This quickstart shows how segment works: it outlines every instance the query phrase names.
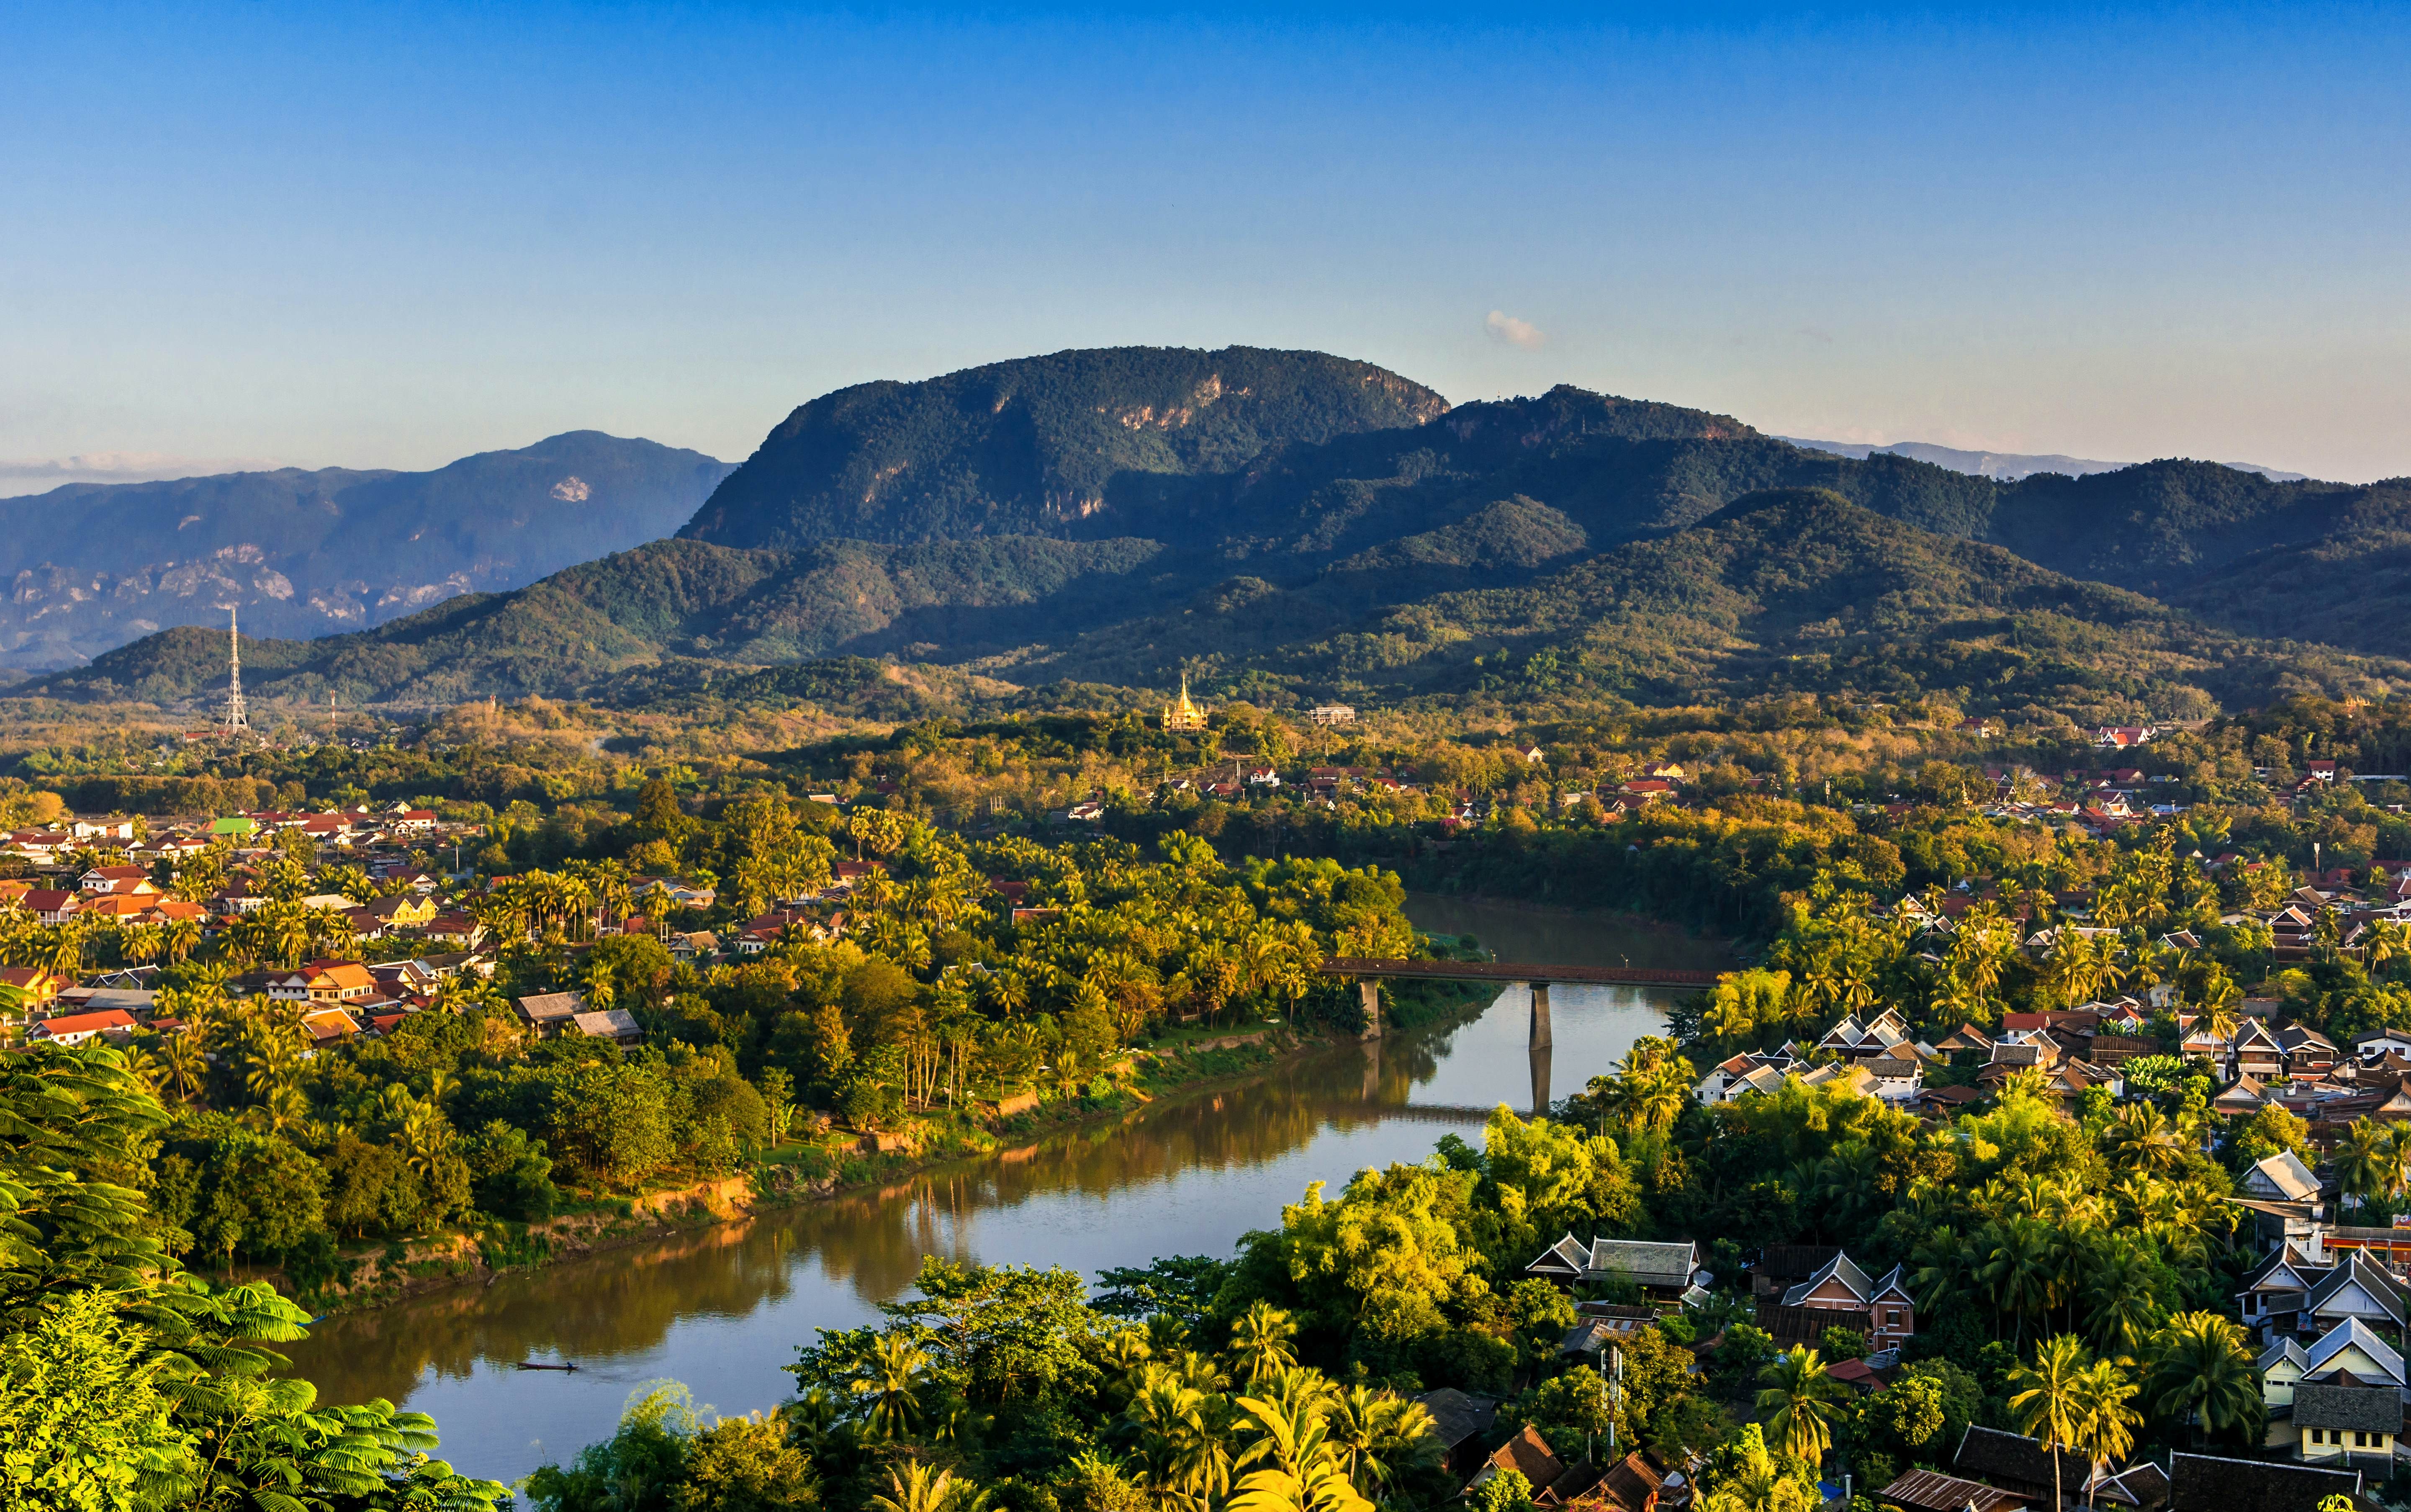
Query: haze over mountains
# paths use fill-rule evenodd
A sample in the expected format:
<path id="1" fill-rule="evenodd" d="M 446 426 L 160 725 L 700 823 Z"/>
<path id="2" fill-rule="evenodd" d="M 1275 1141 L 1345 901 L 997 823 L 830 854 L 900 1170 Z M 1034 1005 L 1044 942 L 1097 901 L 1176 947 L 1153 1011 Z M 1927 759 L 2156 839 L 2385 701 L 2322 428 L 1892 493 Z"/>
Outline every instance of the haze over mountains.
<path id="1" fill-rule="evenodd" d="M 1162 687 L 1183 668 L 1261 696 L 1357 698 L 1612 691 L 1649 701 L 1805 690 L 1898 696 L 1942 690 L 1979 708 L 2183 713 L 2305 687 L 2371 691 L 2411 683 L 2411 634 L 2382 604 L 2339 616 L 2332 587 L 2377 569 L 2398 605 L 2411 576 L 2411 480 L 2360 487 L 2278 479 L 2206 462 L 2161 462 L 2104 473 L 1998 480 L 1883 451 L 1854 459 L 1789 444 L 1729 417 L 1574 390 L 1453 407 L 1433 391 L 1371 365 L 1315 353 L 1123 348 L 1029 358 L 911 384 L 863 384 L 798 407 L 670 538 L 585 562 L 511 593 L 471 593 L 358 633 L 245 645 L 246 684 L 263 695 L 434 705 L 489 694 L 638 698 L 822 657 L 878 655 L 954 667 L 1027 687 L 1068 680 Z M 37 690 L 65 697 L 192 699 L 224 684 L 223 636 L 171 629 L 43 681 Z"/>
<path id="2" fill-rule="evenodd" d="M 73 664 L 169 624 L 224 624 L 228 605 L 240 609 L 244 628 L 270 636 L 303 637 L 380 624 L 465 591 L 515 589 L 581 560 L 667 535 L 686 520 L 732 468 L 701 453 L 591 432 L 571 432 L 523 448 L 477 454 L 429 472 L 283 469 L 129 484 L 72 483 L 39 494 L 0 499 L 0 571 L 11 583 L 0 614 L 0 666 L 40 669 Z"/>
<path id="3" fill-rule="evenodd" d="M 2078 458 L 2058 454 L 2026 454 L 1963 449 L 1917 441 L 1881 445 L 1818 440 L 1789 436 L 1780 438 L 1801 447 L 1862 460 L 1875 452 L 1902 456 L 1955 471 L 2010 482 L 2043 472 L 2075 477 L 2123 469 L 2135 463 Z M 2256 473 L 2275 481 L 2303 481 L 2308 476 L 2248 462 L 2225 462 L 2220 464 L 2241 471 Z"/>

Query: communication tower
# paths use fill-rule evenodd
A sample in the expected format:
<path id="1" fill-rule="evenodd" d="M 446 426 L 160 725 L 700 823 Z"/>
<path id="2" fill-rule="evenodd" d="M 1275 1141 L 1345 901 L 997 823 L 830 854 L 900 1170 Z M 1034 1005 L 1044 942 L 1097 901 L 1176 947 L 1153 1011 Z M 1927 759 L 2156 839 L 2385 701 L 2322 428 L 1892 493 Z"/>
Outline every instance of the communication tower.
<path id="1" fill-rule="evenodd" d="M 230 677 L 229 693 L 225 706 L 221 723 L 222 733 L 239 738 L 251 734 L 241 681 L 239 633 L 239 610 L 230 607 L 229 648 L 230 652 Z"/>

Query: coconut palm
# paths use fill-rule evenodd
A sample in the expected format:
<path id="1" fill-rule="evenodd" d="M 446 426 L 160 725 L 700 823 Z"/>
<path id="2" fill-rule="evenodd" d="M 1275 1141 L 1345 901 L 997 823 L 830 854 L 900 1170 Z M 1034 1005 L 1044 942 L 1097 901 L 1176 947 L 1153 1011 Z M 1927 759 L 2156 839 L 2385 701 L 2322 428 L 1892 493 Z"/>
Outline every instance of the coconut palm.
<path id="1" fill-rule="evenodd" d="M 2004 1225 L 1989 1225 L 1979 1242 L 1986 1256 L 1978 1270 L 1978 1278 L 1990 1289 L 1996 1308 L 2017 1318 L 2017 1334 L 2021 1338 L 2027 1318 L 2044 1315 L 2056 1301 L 2055 1285 L 2059 1268 L 2056 1237 L 2045 1222 L 2020 1216 Z"/>
<path id="2" fill-rule="evenodd" d="M 869 1402 L 866 1420 L 875 1437 L 893 1440 L 910 1433 L 927 1416 L 916 1391 L 931 1362 L 929 1356 L 906 1336 L 889 1335 L 874 1341 L 863 1375 L 853 1382 L 853 1391 Z"/>
<path id="3" fill-rule="evenodd" d="M 2411 958 L 2411 923 L 2399 920 L 2377 920 L 2370 924 L 2367 933 L 2368 965 L 2373 976 L 2382 976 L 2386 966 L 2391 962 Z"/>
<path id="4" fill-rule="evenodd" d="M 1660 1133 L 1672 1127 L 1688 1104 L 1695 1079 L 1689 1061 L 1667 1052 L 1662 1041 L 1649 1051 L 1635 1050 L 1618 1068 L 1619 1074 L 1611 1085 L 1612 1098 L 1625 1123 L 1632 1127 Z"/>
<path id="5" fill-rule="evenodd" d="M 1299 1329 L 1286 1313 L 1259 1299 L 1233 1325 L 1230 1352 L 1238 1365 L 1239 1373 L 1252 1387 L 1267 1378 L 1293 1367 L 1297 1361 L 1293 1342 Z"/>
<path id="6" fill-rule="evenodd" d="M 1759 1375 L 1761 1387 L 1757 1396 L 1758 1410 L 1768 1415 L 1767 1429 L 1785 1452 L 1815 1467 L 1831 1446 L 1833 1426 L 1846 1412 L 1837 1401 L 1844 1389 L 1832 1377 L 1818 1350 L 1797 1344 L 1761 1369 Z"/>
<path id="7" fill-rule="evenodd" d="M 2389 1190 L 2400 1166 L 2391 1160 L 2388 1131 L 2365 1116 L 2353 1122 L 2332 1155 L 2332 1171 L 2342 1190 L 2360 1207 Z"/>
<path id="8" fill-rule="evenodd" d="M 195 1028 L 189 1024 L 184 1032 L 168 1035 L 159 1048 L 159 1058 L 167 1075 L 167 1087 L 179 1100 L 191 1100 L 206 1079 L 207 1069 Z"/>
<path id="9" fill-rule="evenodd" d="M 2041 1441 L 2053 1461 L 2053 1506 L 2064 1505 L 2059 1450 L 2077 1446 L 2085 1419 L 2085 1398 L 2082 1378 L 2089 1362 L 2082 1342 L 2070 1334 L 2059 1334 L 2038 1344 L 2032 1366 L 2021 1363 L 2009 1373 L 2009 1384 L 2015 1389 L 2007 1402 L 2022 1431 Z"/>
<path id="10" fill-rule="evenodd" d="M 2087 1505 L 2104 1467 L 2129 1455 L 2135 1445 L 2135 1430 L 2143 1419 L 2129 1404 L 2140 1389 L 2111 1360 L 2101 1359 L 2085 1368 L 2077 1378 L 2075 1394 L 2079 1419 L 2074 1446 L 2094 1467 L 2086 1481 Z"/>
<path id="11" fill-rule="evenodd" d="M 1335 1401 L 1327 1419 L 1331 1442 L 1343 1460 L 1349 1478 L 1358 1490 L 1370 1497 L 1386 1489 L 1413 1461 L 1434 1429 L 1431 1416 L 1421 1402 L 1359 1385 L 1349 1388 Z"/>
<path id="12" fill-rule="evenodd" d="M 1297 1401 L 1295 1392 L 1288 1401 L 1242 1396 L 1237 1402 L 1255 1438 L 1241 1461 L 1262 1465 L 1241 1478 L 1225 1512 L 1373 1512 L 1373 1504 L 1357 1492 L 1330 1440 L 1323 1405 Z"/>
<path id="13" fill-rule="evenodd" d="M 2112 1157 L 2119 1165 L 2153 1174 L 2170 1173 L 2183 1167 L 2185 1152 L 2182 1139 L 2164 1113 L 2155 1104 L 2136 1103 L 2118 1109 L 2106 1135 Z"/>
<path id="14" fill-rule="evenodd" d="M 916 1459 L 890 1468 L 888 1493 L 872 1497 L 869 1505 L 882 1512 L 975 1512 L 988 1504 L 986 1495 L 957 1481 L 951 1470 L 938 1469 Z"/>
<path id="15" fill-rule="evenodd" d="M 1913 1253 L 1911 1284 L 1919 1306 L 1931 1312 L 1939 1308 L 1946 1299 L 1958 1296 L 1973 1277 L 1978 1268 L 1978 1253 L 1948 1223 L 1936 1227 Z"/>
<path id="16" fill-rule="evenodd" d="M 1176 1373 L 1157 1365 L 1147 1370 L 1145 1383 L 1126 1409 L 1126 1417 L 1138 1431 L 1137 1452 L 1151 1482 L 1165 1498 L 1202 1507 L 1228 1490 L 1232 1465 L 1222 1417 L 1222 1400 L 1183 1383 Z"/>
<path id="17" fill-rule="evenodd" d="M 137 964 L 143 964 L 156 960 L 164 947 L 162 932 L 158 925 L 138 924 L 120 929 L 118 947 L 123 958 Z"/>
<path id="18" fill-rule="evenodd" d="M 2088 1315 L 2088 1329 L 2096 1345 L 2131 1357 L 2141 1354 L 2145 1338 L 2157 1320 L 2160 1309 L 2153 1292 L 2157 1268 L 2127 1237 L 2120 1234 L 2098 1245 L 2079 1246 L 2079 1271 Z"/>
<path id="19" fill-rule="evenodd" d="M 202 925 L 197 918 L 183 917 L 168 921 L 163 932 L 163 942 L 168 960 L 182 964 L 200 946 L 204 932 Z"/>
<path id="20" fill-rule="evenodd" d="M 2151 1339 L 2147 1392 L 2154 1413 L 2180 1417 L 2211 1436 L 2247 1429 L 2259 1420 L 2262 1405 L 2253 1354 L 2239 1325 L 2210 1312 L 2195 1312 L 2175 1315 Z"/>
<path id="21" fill-rule="evenodd" d="M 2242 991 L 2232 979 L 2222 972 L 2207 980 L 2201 989 L 2199 1006 L 2210 1033 L 2222 1041 L 2230 1040 L 2236 1032 L 2238 1021 L 2237 1016 L 2243 998 Z"/>

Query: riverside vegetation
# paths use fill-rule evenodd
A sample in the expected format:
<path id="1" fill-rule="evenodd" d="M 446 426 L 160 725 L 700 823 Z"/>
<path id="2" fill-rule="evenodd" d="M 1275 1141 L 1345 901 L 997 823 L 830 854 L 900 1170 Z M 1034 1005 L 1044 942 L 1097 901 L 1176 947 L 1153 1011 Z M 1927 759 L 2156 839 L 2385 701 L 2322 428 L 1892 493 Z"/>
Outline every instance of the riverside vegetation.
<path id="1" fill-rule="evenodd" d="M 419 1458 L 430 1425 L 378 1405 L 329 1410 L 265 1375 L 303 1315 L 257 1283 L 214 1288 L 183 1264 L 274 1258 L 296 1282 L 333 1282 L 343 1236 L 414 1234 L 448 1218 L 521 1223 L 557 1203 L 744 1166 L 807 1109 L 871 1129 L 1031 1081 L 1064 1095 L 1113 1095 L 1122 1051 L 1186 1018 L 1348 1022 L 1349 999 L 1310 987 L 1315 958 L 1416 949 L 1397 909 L 1400 870 L 1531 896 L 1552 886 L 1740 930 L 1761 955 L 1577 1095 L 1533 1121 L 1498 1114 L 1481 1148 L 1445 1138 L 1431 1159 L 1311 1191 L 1229 1256 L 1171 1257 L 1088 1292 L 1076 1274 L 934 1264 L 884 1326 L 803 1345 L 795 1400 L 772 1415 L 709 1423 L 656 1394 L 608 1440 L 529 1483 L 538 1505 L 1100 1507 L 1423 1505 L 1447 1491 L 1408 1393 L 1443 1385 L 1503 1393 L 1556 1444 L 1600 1435 L 1706 1455 L 1702 1487 L 1719 1512 L 1799 1508 L 1830 1455 L 1873 1484 L 1887 1467 L 1937 1461 L 1965 1421 L 2082 1423 L 2097 1458 L 2157 1442 L 2258 1443 L 2253 1355 L 2228 1308 L 2243 1258 L 2222 1201 L 2243 1163 L 2306 1139 L 2282 1109 L 2222 1120 L 2206 1077 L 2170 1054 L 2070 1109 L 2022 1080 L 1944 1130 L 1829 1087 L 1700 1108 L 1688 1092 L 1707 1060 L 1887 1006 L 1927 1034 L 2157 980 L 2214 1016 L 2265 980 L 2297 1019 L 2338 1032 L 2411 1020 L 2399 942 L 2276 968 L 2266 932 L 2218 924 L 2229 908 L 2287 891 L 2311 857 L 2361 872 L 2411 845 L 2404 818 L 2343 783 L 2293 792 L 2287 767 L 2315 749 L 2384 771 L 2411 740 L 2404 707 L 2298 700 L 2156 741 L 2131 755 L 2181 811 L 2087 836 L 2070 820 L 2001 814 L 1997 785 L 1939 716 L 1823 709 L 1641 713 L 1542 730 L 1542 761 L 1478 730 L 1338 754 L 1422 779 L 1324 805 L 1204 797 L 1162 781 L 1162 732 L 1113 716 L 910 727 L 798 749 L 710 789 L 578 746 L 256 753 L 196 774 L 127 773 L 94 744 L 39 754 L 52 784 L 297 784 L 305 796 L 521 784 L 476 859 L 505 952 L 496 979 L 379 1041 L 302 1059 L 285 1025 L 214 996 L 212 972 L 292 943 L 232 930 L 166 974 L 196 1034 L 165 1043 L 10 1056 L 6 1093 L 7 1438 L 43 1473 L 106 1487 L 117 1505 L 243 1504 L 262 1487 L 335 1505 L 473 1504 L 496 1492 Z M 1866 1265 L 1908 1265 L 1926 1308 L 1907 1389 L 1856 1402 L 1823 1373 L 1834 1349 L 1773 1356 L 1735 1291 L 1742 1246 L 1805 1240 L 1845 1244 Z M 1571 1303 L 1519 1273 L 1542 1242 L 1567 1232 L 1699 1239 L 1722 1284 L 1711 1303 L 1636 1339 L 1622 1402 L 1555 1360 Z M 641 871 L 709 872 L 732 913 L 815 884 L 849 851 L 884 861 L 856 883 L 843 941 L 792 932 L 752 961 L 700 973 L 640 935 L 581 939 L 586 907 Z M 1092 839 L 1043 841 L 966 796 L 1076 774 L 1122 780 Z M 570 985 L 636 1012 L 647 1043 L 520 1042 L 496 998 Z M 1275 761 L 1317 738 L 1264 711 L 1222 711 L 1209 742 Z M 1698 767 L 1679 797 L 1607 820 L 1615 774 L 1679 758 Z M 2011 926 L 2069 910 L 2117 932 L 2038 960 Z M 1937 949 L 1899 903 L 1965 881 L 1981 896 Z M 8 950 L 123 950 L 124 942 L 18 924 Z M 2376 1209 L 2402 1197 L 2382 1146 L 2355 1182 Z M 776 771 L 865 800 L 846 807 L 800 800 L 768 781 Z M 1019 882 L 1048 917 L 1014 924 L 987 878 Z M 1683 1373 L 1678 1350 L 1721 1332 L 1704 1378 Z M 2196 849 L 2249 858 L 2213 872 Z"/>
<path id="2" fill-rule="evenodd" d="M 365 887 L 294 847 L 263 864 L 274 907 L 202 941 L 11 919 L 0 946 L 20 965 L 157 959 L 182 1036 L 6 1057 L 0 1097 L 0 1467 L 37 1500 L 81 1507 L 477 1508 L 504 1493 L 429 1458 L 434 1425 L 382 1403 L 329 1407 L 277 1371 L 305 1314 L 237 1265 L 271 1265 L 313 1298 L 342 1288 L 348 1243 L 395 1246 L 460 1226 L 515 1258 L 548 1214 L 745 1168 L 839 1157 L 817 1123 L 972 1131 L 979 1094 L 1033 1085 L 1067 1105 L 1124 1097 L 1140 1045 L 1240 1020 L 1350 1026 L 1350 1001 L 1310 985 L 1317 955 L 1417 949 L 1396 909 L 1404 883 L 1637 909 L 1749 939 L 1759 957 L 1556 1108 L 1301 1198 L 1238 1248 L 1103 1277 L 934 1264 L 880 1327 L 798 1342 L 796 1396 L 770 1415 L 708 1422 L 668 1391 L 524 1493 L 543 1508 L 1119 1509 L 1431 1506 L 1450 1493 L 1410 1394 L 1443 1385 L 1496 1392 L 1561 1447 L 1606 1433 L 1698 1462 L 1706 1512 L 1806 1512 L 1819 1469 L 1936 1463 L 1967 1421 L 2023 1424 L 2098 1461 L 2169 1442 L 2258 1443 L 2253 1357 L 2228 1307 L 2243 1259 L 2223 1202 L 2244 1162 L 2306 1140 L 2282 1108 L 2224 1120 L 2164 1017 L 2120 1107 L 2012 1081 L 1945 1129 L 1827 1087 L 1701 1108 L 1688 1091 L 1709 1060 L 1887 1006 L 1925 1033 L 2153 984 L 2214 1022 L 2248 990 L 2332 1035 L 2411 1019 L 2399 932 L 2278 962 L 2269 932 L 2218 920 L 2286 894 L 2305 866 L 2371 873 L 2411 853 L 2397 785 L 2299 780 L 2314 758 L 2363 773 L 2411 772 L 2400 484 L 2283 483 L 2193 462 L 1997 485 L 1903 459 L 1803 452 L 1727 417 L 1574 391 L 1455 408 L 1397 375 L 1316 353 L 1065 352 L 913 385 L 868 385 L 805 404 L 668 539 L 345 636 L 243 644 L 273 742 L 245 749 L 177 740 L 224 672 L 222 630 L 178 625 L 29 684 L 10 702 L 9 818 L 403 800 L 489 829 L 464 865 L 505 948 L 496 973 L 380 1041 L 304 1056 L 291 1022 L 224 996 L 225 972 L 345 942 L 300 888 Z M 1926 1309 L 1911 1363 L 1889 1391 L 1854 1400 L 1826 1372 L 1849 1337 L 1775 1356 L 1736 1292 L 1742 1247 L 1809 1239 L 1910 1270 Z M 1633 1339 L 1621 1400 L 1555 1356 L 1571 1303 L 1519 1274 L 1541 1242 L 1564 1232 L 1699 1239 L 1718 1292 Z M 684 967 L 647 935 L 588 937 L 642 874 L 709 881 L 720 927 L 821 881 L 845 854 L 880 859 L 847 897 L 744 962 Z M 635 1012 L 642 1045 L 523 1041 L 504 1000 L 566 987 Z M 2187 721 L 2117 759 L 2151 785 L 2138 815 L 2095 823 L 2086 727 Z M 2338 1172 L 2374 1212 L 2404 1206 L 2403 1150 L 2364 1126 Z M 1140 717 L 1186 670 L 1219 710 L 1206 732 L 1170 734 Z M 1381 712 L 1329 746 L 1296 712 L 1335 697 Z M 2110 932 L 2043 952 L 2021 937 L 2063 917 Z M 1363 771 L 1300 796 L 1303 751 Z M 1284 772 L 1283 790 L 1212 780 L 1225 758 Z M 1483 1512 L 1516 1507 L 1529 1490 L 1500 1475 L 1478 1493 Z M 1074 841 L 1047 816 L 1087 801 L 1096 828 Z M 559 501 L 549 455 L 511 485 Z M 355 711 L 349 730 L 315 739 L 329 697 Z M 1947 939 L 1919 926 L 1966 885 Z M 1019 924 L 987 879 L 1026 885 Z M 652 457 L 689 482 L 717 464 Z"/>

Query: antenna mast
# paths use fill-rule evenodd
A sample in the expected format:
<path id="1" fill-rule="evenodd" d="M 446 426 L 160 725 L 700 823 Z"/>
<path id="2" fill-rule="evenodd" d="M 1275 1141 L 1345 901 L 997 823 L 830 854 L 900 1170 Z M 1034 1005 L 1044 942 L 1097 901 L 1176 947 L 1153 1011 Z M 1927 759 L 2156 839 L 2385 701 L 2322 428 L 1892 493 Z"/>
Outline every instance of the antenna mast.
<path id="1" fill-rule="evenodd" d="M 222 731 L 230 736 L 242 736 L 250 733 L 241 679 L 239 639 L 239 610 L 230 606 L 230 687 L 222 720 Z"/>

